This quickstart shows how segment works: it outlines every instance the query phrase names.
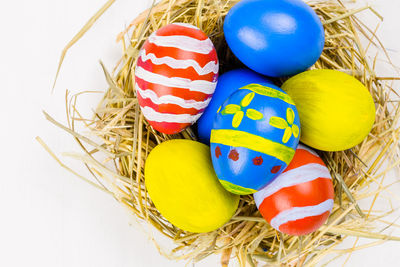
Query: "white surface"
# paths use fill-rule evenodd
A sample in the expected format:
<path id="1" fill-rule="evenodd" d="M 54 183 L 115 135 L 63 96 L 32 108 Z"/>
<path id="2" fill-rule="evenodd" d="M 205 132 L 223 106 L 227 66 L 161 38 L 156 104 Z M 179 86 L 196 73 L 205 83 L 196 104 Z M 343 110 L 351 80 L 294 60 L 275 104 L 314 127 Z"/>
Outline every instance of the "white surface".
<path id="1" fill-rule="evenodd" d="M 172 262 L 160 256 L 151 242 L 139 229 L 130 226 L 131 218 L 115 200 L 78 179 L 60 167 L 40 146 L 34 139 L 38 134 L 58 153 L 66 151 L 79 151 L 70 136 L 49 124 L 40 111 L 44 109 L 61 122 L 65 123 L 64 106 L 65 88 L 75 92 L 86 90 L 104 90 L 106 85 L 98 60 L 102 59 L 107 67 L 112 68 L 120 55 L 120 48 L 115 42 L 115 35 L 141 11 L 150 5 L 150 1 L 134 0 L 118 0 L 79 43 L 71 49 L 65 60 L 55 93 L 51 95 L 50 90 L 61 49 L 106 0 L 83 1 L 79 0 L 58 1 L 44 0 L 3 1 L 0 10 L 0 25 L 2 40 L 0 47 L 0 68 L 2 104 L 0 108 L 2 121 L 0 135 L 2 143 L 0 201 L 0 266 L 183 266 L 184 262 Z M 398 21 L 400 2 L 396 0 L 370 1 L 386 19 L 379 32 L 382 40 L 392 52 L 395 62 L 400 65 L 399 57 L 400 43 Z M 391 242 L 373 249 L 354 253 L 347 266 L 398 266 L 400 244 Z M 82 98 L 87 113 L 99 101 L 94 96 Z M 81 164 L 63 157 L 65 162 L 77 170 L 84 170 Z M 219 257 L 212 257 L 199 265 L 212 266 L 219 262 Z M 400 193 L 400 188 L 394 188 L 395 195 Z"/>

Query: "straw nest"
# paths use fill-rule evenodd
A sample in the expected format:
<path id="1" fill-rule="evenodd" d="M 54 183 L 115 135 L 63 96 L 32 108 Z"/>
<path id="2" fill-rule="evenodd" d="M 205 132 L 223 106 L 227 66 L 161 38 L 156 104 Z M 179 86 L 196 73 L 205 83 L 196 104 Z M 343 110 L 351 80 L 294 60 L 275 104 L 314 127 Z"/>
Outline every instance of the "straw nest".
<path id="1" fill-rule="evenodd" d="M 75 106 L 78 95 L 67 97 L 68 127 L 60 124 L 46 114 L 47 119 L 73 136 L 80 145 L 84 153 L 74 153 L 69 155 L 81 160 L 88 168 L 94 179 L 84 177 L 63 164 L 39 137 L 38 140 L 62 166 L 98 188 L 110 194 L 143 223 L 149 224 L 173 241 L 175 248 L 167 253 L 158 247 L 165 256 L 176 259 L 183 259 L 195 262 L 215 253 L 221 254 L 221 265 L 226 266 L 232 257 L 236 257 L 241 266 L 263 263 L 269 265 L 312 266 L 329 254 L 336 253 L 327 261 L 358 249 L 388 240 L 400 240 L 396 237 L 383 234 L 375 226 L 385 224 L 386 228 L 394 225 L 382 218 L 394 210 L 390 208 L 384 212 L 374 211 L 374 204 L 389 187 L 383 184 L 383 180 L 388 172 L 397 166 L 399 151 L 399 130 L 396 126 L 400 113 L 399 103 L 392 99 L 397 96 L 388 82 L 397 78 L 377 77 L 374 71 L 375 62 L 366 56 L 368 48 L 375 47 L 387 54 L 373 31 L 355 16 L 358 12 L 368 9 L 380 18 L 376 12 L 369 7 L 349 11 L 340 1 L 315 1 L 309 3 L 320 17 L 325 27 L 326 43 L 321 57 L 313 68 L 337 69 L 353 75 L 365 84 L 374 98 L 376 106 L 376 121 L 371 133 L 360 145 L 350 150 L 331 153 L 319 152 L 333 175 L 336 195 L 334 207 L 328 222 L 315 233 L 301 237 L 289 236 L 277 232 L 259 215 L 252 196 L 242 196 L 237 212 L 229 223 L 214 232 L 196 234 L 183 231 L 172 225 L 157 211 L 147 193 L 144 183 L 144 166 L 147 155 L 158 143 L 177 138 L 196 139 L 192 130 L 188 129 L 178 135 L 165 135 L 152 129 L 141 114 L 136 97 L 134 85 L 134 70 L 139 49 L 149 35 L 160 27 L 173 22 L 184 22 L 199 26 L 212 40 L 218 52 L 221 72 L 241 66 L 226 45 L 222 29 L 224 17 L 236 1 L 208 0 L 163 0 L 138 16 L 117 38 L 123 48 L 123 55 L 114 70 L 110 73 L 102 66 L 109 86 L 92 119 L 83 118 Z M 352 248 L 340 250 L 334 248 L 348 236 L 371 238 L 373 242 L 364 246 L 358 246 L 356 242 Z M 64 49 L 61 62 L 66 52 L 91 26 L 114 1 L 108 1 Z M 90 129 L 90 134 L 85 136 L 75 131 L 78 123 Z M 362 210 L 356 202 L 372 198 L 371 205 Z M 362 39 L 366 40 L 367 47 L 362 46 Z M 283 81 L 277 80 L 278 85 Z"/>

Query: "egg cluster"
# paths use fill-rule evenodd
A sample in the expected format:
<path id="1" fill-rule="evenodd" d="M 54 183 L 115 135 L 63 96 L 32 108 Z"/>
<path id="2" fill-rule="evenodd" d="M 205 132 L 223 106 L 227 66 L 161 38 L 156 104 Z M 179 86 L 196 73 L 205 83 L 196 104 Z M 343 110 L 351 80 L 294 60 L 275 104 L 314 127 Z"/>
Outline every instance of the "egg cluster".
<path id="1" fill-rule="evenodd" d="M 183 23 L 172 23 L 161 28 L 148 37 L 140 50 L 135 71 L 136 94 L 144 117 L 154 129 L 166 134 L 175 134 L 196 123 L 199 142 L 186 140 L 171 140 L 158 145 L 148 156 L 145 166 L 145 182 L 148 193 L 159 212 L 173 224 L 183 230 L 194 232 L 207 232 L 217 229 L 229 221 L 235 213 L 239 203 L 239 196 L 253 194 L 258 209 L 267 222 L 278 231 L 292 235 L 304 235 L 317 230 L 328 218 L 334 204 L 334 190 L 330 172 L 315 150 L 338 151 L 352 148 L 364 140 L 371 130 L 375 117 L 375 107 L 371 95 L 364 85 L 352 76 L 335 70 L 307 70 L 319 59 L 324 47 L 324 29 L 318 16 L 309 6 L 300 0 L 242 0 L 231 9 L 225 18 L 224 31 L 226 42 L 233 53 L 247 68 L 235 69 L 224 73 L 218 77 L 219 68 L 216 48 L 208 36 L 195 26 Z M 281 78 L 285 81 L 280 88 L 273 82 L 272 78 Z"/>

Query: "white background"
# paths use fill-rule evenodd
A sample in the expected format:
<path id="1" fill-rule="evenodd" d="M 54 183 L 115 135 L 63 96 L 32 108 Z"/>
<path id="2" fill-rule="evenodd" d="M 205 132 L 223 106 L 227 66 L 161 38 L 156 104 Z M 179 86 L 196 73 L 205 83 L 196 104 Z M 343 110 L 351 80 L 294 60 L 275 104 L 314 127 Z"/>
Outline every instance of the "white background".
<path id="1" fill-rule="evenodd" d="M 160 256 L 148 237 L 135 227 L 131 226 L 132 218 L 115 200 L 80 180 L 60 167 L 42 148 L 34 139 L 37 135 L 41 136 L 56 153 L 80 150 L 69 135 L 47 123 L 40 111 L 44 109 L 65 124 L 64 98 L 65 90 L 69 89 L 74 93 L 85 90 L 106 90 L 106 84 L 98 60 L 103 60 L 106 66 L 111 69 L 120 57 L 120 46 L 115 43 L 115 37 L 139 12 L 150 6 L 150 1 L 140 0 L 118 0 L 98 22 L 68 54 L 61 71 L 55 93 L 51 94 L 51 87 L 61 50 L 92 14 L 96 12 L 106 0 L 40 0 L 8 1 L 2 0 L 0 8 L 0 112 L 1 120 L 0 139 L 1 143 L 0 224 L 0 266 L 183 266 L 184 262 L 170 261 Z M 400 66 L 399 53 L 400 49 L 399 24 L 400 1 L 394 0 L 368 1 L 386 18 L 378 34 L 390 51 L 395 63 Z M 399 266 L 400 243 L 389 242 L 378 247 L 353 253 L 347 266 Z M 100 95 L 83 98 L 80 104 L 88 115 L 99 99 Z M 76 171 L 85 171 L 80 163 L 67 158 L 62 159 Z M 214 266 L 219 262 L 219 257 L 211 257 L 199 265 Z M 399 187 L 393 192 L 400 193 Z"/>

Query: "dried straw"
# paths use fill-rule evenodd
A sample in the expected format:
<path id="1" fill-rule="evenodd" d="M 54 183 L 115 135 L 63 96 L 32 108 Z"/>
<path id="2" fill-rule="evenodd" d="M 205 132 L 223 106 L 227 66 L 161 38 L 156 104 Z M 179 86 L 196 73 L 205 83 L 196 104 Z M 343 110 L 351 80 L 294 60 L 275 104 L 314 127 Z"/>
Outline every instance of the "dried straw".
<path id="1" fill-rule="evenodd" d="M 242 196 L 238 210 L 232 220 L 218 230 L 209 233 L 197 234 L 182 231 L 166 221 L 153 205 L 144 185 L 144 165 L 147 155 L 156 145 L 169 139 L 179 138 L 196 139 L 191 129 L 176 135 L 169 136 L 155 131 L 147 123 L 139 109 L 134 88 L 134 69 L 139 49 L 148 36 L 160 27 L 173 22 L 184 22 L 196 25 L 209 35 L 217 48 L 222 72 L 241 66 L 224 41 L 222 28 L 224 17 L 228 11 L 237 1 L 207 0 L 163 0 L 141 14 L 116 38 L 123 46 L 123 56 L 111 75 L 101 63 L 109 87 L 91 120 L 81 116 L 75 105 L 78 95 L 72 96 L 66 95 L 68 127 L 61 125 L 45 113 L 48 120 L 72 135 L 83 149 L 83 154 L 74 153 L 66 155 L 76 158 L 85 164 L 97 182 L 93 182 L 65 166 L 40 138 L 37 139 L 62 166 L 84 180 L 109 193 L 139 219 L 151 225 L 173 241 L 175 248 L 165 256 L 176 259 L 183 259 L 195 262 L 215 253 L 221 253 L 221 266 L 227 266 L 232 256 L 236 257 L 240 264 L 254 266 L 260 262 L 268 265 L 313 266 L 331 253 L 338 257 L 366 247 L 378 244 L 386 240 L 400 240 L 400 238 L 383 234 L 377 230 L 376 224 L 385 225 L 384 229 L 397 226 L 383 219 L 384 215 L 393 213 L 392 207 L 385 214 L 374 210 L 375 202 L 387 192 L 392 199 L 397 198 L 384 183 L 385 176 L 399 165 L 399 133 L 398 122 L 400 114 L 400 103 L 394 99 L 398 95 L 386 82 L 399 78 L 377 77 L 374 71 L 376 58 L 371 63 L 366 55 L 369 47 L 376 47 L 387 56 L 386 50 L 376 36 L 375 31 L 370 29 L 354 15 L 367 9 L 381 18 L 370 6 L 350 11 L 339 1 L 316 1 L 309 3 L 321 18 L 325 27 L 326 43 L 322 56 L 313 68 L 337 69 L 353 75 L 367 86 L 376 103 L 376 122 L 371 132 L 364 142 L 351 150 L 340 152 L 320 152 L 334 178 L 336 196 L 333 210 L 328 222 L 315 233 L 301 237 L 288 236 L 277 232 L 259 215 L 252 196 Z M 334 249 L 348 236 L 379 239 L 370 244 L 342 250 Z M 82 36 L 113 1 L 109 1 L 74 38 L 63 51 L 61 62 L 69 47 Z M 76 123 L 83 123 L 90 132 L 88 136 L 78 134 L 75 129 Z M 373 197 L 372 204 L 365 210 L 359 208 L 357 201 Z M 363 47 L 361 39 L 369 40 L 367 48 Z M 278 85 L 283 80 L 277 80 Z"/>

